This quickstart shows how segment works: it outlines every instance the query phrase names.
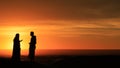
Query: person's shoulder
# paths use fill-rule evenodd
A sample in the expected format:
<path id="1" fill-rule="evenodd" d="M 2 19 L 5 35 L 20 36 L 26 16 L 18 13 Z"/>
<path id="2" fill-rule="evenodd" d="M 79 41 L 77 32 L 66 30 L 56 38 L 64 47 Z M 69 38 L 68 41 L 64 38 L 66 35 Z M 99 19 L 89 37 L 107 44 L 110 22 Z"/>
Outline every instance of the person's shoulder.
<path id="1" fill-rule="evenodd" d="M 36 38 L 36 36 L 32 36 L 35 38 Z"/>

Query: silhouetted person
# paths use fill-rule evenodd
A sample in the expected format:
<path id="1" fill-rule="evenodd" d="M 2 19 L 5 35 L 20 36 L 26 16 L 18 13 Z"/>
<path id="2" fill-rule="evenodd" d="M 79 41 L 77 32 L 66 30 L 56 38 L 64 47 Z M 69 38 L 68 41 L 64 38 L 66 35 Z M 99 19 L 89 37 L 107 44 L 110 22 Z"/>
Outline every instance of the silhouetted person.
<path id="1" fill-rule="evenodd" d="M 31 39 L 29 45 L 30 45 L 29 48 L 29 57 L 30 61 L 34 61 L 35 55 L 36 43 L 36 35 L 35 37 L 34 32 L 30 32 Z"/>
<path id="2" fill-rule="evenodd" d="M 14 38 L 13 41 L 13 46 L 12 59 L 14 61 L 20 61 L 20 42 L 23 40 L 19 40 L 19 33 L 17 33 Z"/>

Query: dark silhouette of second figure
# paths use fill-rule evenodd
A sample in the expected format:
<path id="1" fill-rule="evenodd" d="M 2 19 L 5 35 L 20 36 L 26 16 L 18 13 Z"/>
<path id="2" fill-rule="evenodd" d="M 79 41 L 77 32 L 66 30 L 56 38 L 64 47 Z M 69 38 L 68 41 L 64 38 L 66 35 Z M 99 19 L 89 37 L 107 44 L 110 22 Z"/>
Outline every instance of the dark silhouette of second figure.
<path id="1" fill-rule="evenodd" d="M 19 33 L 17 33 L 14 38 L 13 41 L 13 46 L 12 59 L 14 61 L 20 61 L 20 49 L 21 51 L 20 46 L 20 42 L 23 40 L 19 40 Z"/>
<path id="2" fill-rule="evenodd" d="M 29 56 L 30 61 L 34 61 L 35 57 L 35 53 L 36 45 L 36 36 L 35 36 L 33 31 L 30 32 L 31 39 L 29 45 L 30 45 L 29 48 L 29 53 L 28 58 Z"/>

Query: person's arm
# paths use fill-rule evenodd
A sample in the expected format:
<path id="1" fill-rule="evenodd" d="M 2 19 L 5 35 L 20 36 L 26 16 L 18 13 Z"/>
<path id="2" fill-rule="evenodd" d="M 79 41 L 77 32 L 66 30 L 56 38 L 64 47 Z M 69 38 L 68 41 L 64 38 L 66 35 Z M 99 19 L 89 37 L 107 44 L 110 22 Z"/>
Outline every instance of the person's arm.
<path id="1" fill-rule="evenodd" d="M 23 40 L 20 40 L 21 43 Z"/>
<path id="2" fill-rule="evenodd" d="M 35 35 L 34 42 L 36 45 L 36 37 Z"/>

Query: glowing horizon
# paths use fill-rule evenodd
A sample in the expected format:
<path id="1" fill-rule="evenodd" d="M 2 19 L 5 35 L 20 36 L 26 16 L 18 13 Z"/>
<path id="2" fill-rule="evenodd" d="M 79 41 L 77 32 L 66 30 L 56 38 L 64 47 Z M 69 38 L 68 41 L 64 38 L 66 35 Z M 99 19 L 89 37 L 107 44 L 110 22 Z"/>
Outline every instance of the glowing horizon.
<path id="1" fill-rule="evenodd" d="M 56 39 L 61 40 L 63 38 L 74 38 L 74 39 L 78 37 L 79 37 L 79 40 L 78 41 L 84 41 L 80 43 L 78 42 L 76 42 L 76 45 L 80 45 L 81 46 L 74 47 L 74 49 L 83 49 L 81 48 L 86 49 L 90 49 L 88 48 L 92 49 L 97 48 L 98 45 L 98 50 L 100 48 L 104 49 L 105 48 L 110 49 L 108 47 L 104 47 L 105 44 L 106 46 L 106 43 L 103 42 L 101 44 L 94 43 L 94 45 L 91 43 L 92 44 L 87 44 L 83 42 L 88 42 L 88 39 L 93 39 L 93 41 L 98 42 L 101 40 L 101 42 L 103 38 L 106 39 L 119 36 L 120 34 L 119 30 L 120 28 L 118 24 L 120 23 L 118 22 L 119 23 L 115 22 L 115 23 L 109 21 L 109 24 L 107 22 L 106 26 L 104 25 L 100 25 L 103 23 L 99 24 L 92 23 L 90 24 L 91 23 L 86 23 L 86 21 L 39 21 L 41 24 L 41 22 L 45 24 L 38 25 L 34 25 L 30 26 L 32 25 L 22 26 L 1 26 L 1 30 L 0 28 L 1 33 L 2 34 L 0 34 L 2 38 L 1 41 L 5 42 L 8 40 L 10 42 L 4 43 L 2 43 L 4 46 L 0 48 L 1 49 L 12 49 L 12 46 L 14 36 L 16 33 L 20 33 L 20 39 L 23 39 L 23 42 L 21 42 L 21 48 L 24 49 L 28 49 L 29 45 L 28 45 L 30 37 L 29 33 L 30 31 L 34 31 L 37 37 L 37 45 L 39 45 L 38 48 L 42 49 L 46 48 L 44 49 L 52 49 L 56 48 L 56 46 L 58 50 L 59 49 L 71 49 L 72 47 L 69 47 L 70 46 L 69 45 L 71 46 L 72 45 L 68 43 L 63 45 L 64 44 L 57 43 L 59 44 L 55 43 L 59 41 L 56 40 L 55 42 L 53 41 L 52 40 Z M 56 24 L 50 25 L 52 24 L 48 24 L 48 22 L 55 23 L 61 23 L 61 25 Z M 49 47 L 48 44 L 44 44 L 47 42 L 48 43 L 49 41 L 49 45 L 54 47 Z M 108 25 L 112 25 L 113 23 L 114 25 L 115 26 L 108 27 Z M 82 22 L 80 23 L 71 23 L 73 22 Z M 66 45 L 65 46 L 67 45 L 68 45 L 68 46 L 68 47 L 64 47 L 62 46 Z M 63 24 L 66 23 L 65 22 L 70 24 Z M 101 48 L 99 45 L 103 46 Z M 99 41 L 95 41 L 97 39 Z M 61 47 L 57 47 L 58 46 L 56 45 L 60 46 Z M 92 46 L 90 47 L 88 45 Z M 112 48 L 115 49 L 112 47 L 109 47 Z M 48 46 L 46 47 L 43 46 Z M 88 46 L 89 47 L 85 47 L 87 46 Z M 119 47 L 114 47 L 117 48 Z M 96 37 L 96 39 L 94 38 Z M 6 41 L 5 40 L 6 37 Z M 108 42 L 107 45 L 108 44 L 109 44 Z M 11 45 L 9 45 L 10 43 Z M 112 45 L 114 45 L 113 43 Z M 81 40 L 80 39 L 81 37 Z M 45 41 L 42 41 L 43 40 Z M 114 44 L 114 41 L 113 42 Z"/>
<path id="2" fill-rule="evenodd" d="M 30 31 L 34 31 L 36 36 L 37 36 L 37 42 L 36 47 L 37 45 L 37 50 L 40 49 L 120 49 L 120 41 L 119 43 L 120 37 L 120 9 L 119 11 L 120 6 L 119 2 L 112 0 L 108 1 L 100 0 L 84 0 L 86 1 L 80 0 L 51 0 L 53 1 L 45 0 L 29 0 L 31 1 L 25 0 L 12 0 L 14 1 L 6 0 L 1 0 L 0 3 L 0 30 L 0 50 L 1 50 L 11 49 L 12 52 L 13 43 L 13 39 L 16 33 L 20 33 L 20 39 L 24 39 L 21 43 L 21 48 L 22 50 L 27 49 L 28 51 L 29 45 L 30 35 Z"/>

